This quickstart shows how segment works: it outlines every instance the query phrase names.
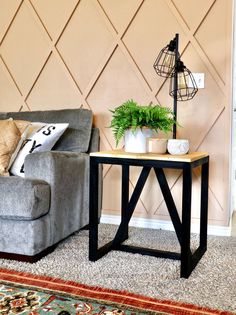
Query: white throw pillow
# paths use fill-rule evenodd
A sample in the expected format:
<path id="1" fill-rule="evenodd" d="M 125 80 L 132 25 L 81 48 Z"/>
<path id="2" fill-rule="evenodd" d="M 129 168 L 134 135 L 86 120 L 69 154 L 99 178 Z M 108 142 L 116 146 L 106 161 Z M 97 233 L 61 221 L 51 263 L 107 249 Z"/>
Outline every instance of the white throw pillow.
<path id="1" fill-rule="evenodd" d="M 10 169 L 10 173 L 14 175 L 18 175 L 19 176 L 24 177 L 24 160 L 27 155 L 35 152 L 39 152 L 50 151 L 60 137 L 69 125 L 68 123 L 56 123 L 58 124 L 52 123 L 51 124 L 45 123 L 40 123 L 32 123 L 27 130 L 27 137 L 22 146 L 17 156 Z"/>

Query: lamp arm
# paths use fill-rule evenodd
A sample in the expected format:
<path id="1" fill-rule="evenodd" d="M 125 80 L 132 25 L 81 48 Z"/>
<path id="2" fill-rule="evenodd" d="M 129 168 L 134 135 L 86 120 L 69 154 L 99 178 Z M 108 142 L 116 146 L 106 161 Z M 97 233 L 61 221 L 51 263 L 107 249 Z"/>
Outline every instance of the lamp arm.
<path id="1" fill-rule="evenodd" d="M 174 87 L 173 104 L 173 108 L 174 118 L 177 122 L 177 97 L 178 83 L 178 79 L 177 64 L 179 57 L 179 53 L 178 49 L 179 43 L 179 34 L 176 34 L 175 37 L 175 44 L 176 42 L 175 49 L 175 61 L 174 78 Z M 173 139 L 176 139 L 176 122 L 173 126 Z"/>

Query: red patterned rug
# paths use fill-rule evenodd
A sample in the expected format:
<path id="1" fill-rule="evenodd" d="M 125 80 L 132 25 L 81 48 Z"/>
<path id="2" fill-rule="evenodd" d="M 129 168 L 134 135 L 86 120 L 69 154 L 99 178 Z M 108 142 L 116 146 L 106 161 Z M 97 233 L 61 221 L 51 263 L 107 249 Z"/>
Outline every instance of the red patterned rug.
<path id="1" fill-rule="evenodd" d="M 132 315 L 151 314 L 174 315 L 210 315 L 214 314 L 229 315 L 236 314 L 231 312 L 209 309 L 185 303 L 181 303 L 167 300 L 160 300 L 146 297 L 130 293 L 89 286 L 76 283 L 72 281 L 66 281 L 44 276 L 37 276 L 12 270 L 0 269 L 0 281 L 1 285 L 0 294 L 0 315 L 18 314 L 27 315 L 55 314 L 68 315 L 81 315 L 85 314 L 90 315 Z"/>

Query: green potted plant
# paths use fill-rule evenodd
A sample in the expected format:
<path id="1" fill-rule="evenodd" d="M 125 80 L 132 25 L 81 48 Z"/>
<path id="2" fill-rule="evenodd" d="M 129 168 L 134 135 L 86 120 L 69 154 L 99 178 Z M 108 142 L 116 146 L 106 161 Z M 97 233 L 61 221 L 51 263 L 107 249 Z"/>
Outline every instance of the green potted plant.
<path id="1" fill-rule="evenodd" d="M 117 146 L 122 138 L 125 137 L 125 150 L 128 152 L 134 152 L 141 153 L 146 152 L 146 138 L 151 137 L 154 130 L 155 132 L 162 131 L 167 132 L 172 130 L 173 125 L 175 122 L 173 115 L 173 113 L 169 108 L 158 105 L 151 105 L 143 106 L 131 99 L 127 101 L 118 107 L 117 106 L 114 110 L 110 110 L 112 114 L 112 118 L 110 126 L 113 132 Z M 130 137 L 133 137 L 133 140 L 137 140 L 142 143 L 141 148 L 138 148 L 138 143 L 133 144 L 129 145 L 130 141 Z M 141 140 L 139 139 L 144 138 Z"/>

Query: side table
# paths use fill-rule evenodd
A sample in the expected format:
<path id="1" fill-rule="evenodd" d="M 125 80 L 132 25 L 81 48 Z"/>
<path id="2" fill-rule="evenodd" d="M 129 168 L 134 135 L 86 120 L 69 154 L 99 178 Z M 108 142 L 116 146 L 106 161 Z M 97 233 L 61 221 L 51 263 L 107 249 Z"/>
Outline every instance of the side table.
<path id="1" fill-rule="evenodd" d="M 108 151 L 94 152 L 90 154 L 90 205 L 89 260 L 96 261 L 106 254 L 111 250 L 119 250 L 158 257 L 174 259 L 180 259 L 181 263 L 180 274 L 181 277 L 188 278 L 191 273 L 207 249 L 207 230 L 208 208 L 208 192 L 209 170 L 209 154 L 200 152 L 194 152 L 184 155 L 155 154 L 151 153 L 143 154 L 138 154 L 115 150 L 116 151 Z M 128 237 L 128 225 L 149 174 L 153 167 L 158 182 L 177 236 L 180 246 L 180 253 L 138 247 L 122 244 Z M 121 212 L 121 223 L 113 240 L 100 248 L 98 248 L 98 188 L 99 164 L 121 165 L 122 169 L 122 174 L 121 183 L 122 187 Z M 193 254 L 190 247 L 191 215 L 192 175 L 192 169 L 201 166 L 200 230 L 200 238 L 198 247 Z M 177 209 L 164 173 L 165 169 L 181 169 L 183 173 L 182 196 L 182 218 L 180 219 Z M 130 166 L 137 166 L 142 168 L 141 172 L 131 197 L 129 199 L 129 180 Z"/>

